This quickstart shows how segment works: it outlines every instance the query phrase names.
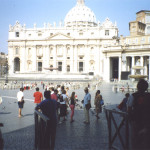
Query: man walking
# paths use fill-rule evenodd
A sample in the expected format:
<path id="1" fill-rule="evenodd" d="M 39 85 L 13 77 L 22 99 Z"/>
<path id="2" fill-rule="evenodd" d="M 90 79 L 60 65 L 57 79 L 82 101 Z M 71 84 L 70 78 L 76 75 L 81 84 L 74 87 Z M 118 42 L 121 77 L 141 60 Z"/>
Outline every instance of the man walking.
<path id="1" fill-rule="evenodd" d="M 37 86 L 36 91 L 33 96 L 34 96 L 35 100 L 34 98 L 34 103 L 37 105 L 38 104 L 43 100 L 43 96 L 41 92 L 39 92 L 39 88 Z"/>
<path id="2" fill-rule="evenodd" d="M 22 110 L 24 103 L 24 92 L 23 94 L 24 88 L 20 88 L 20 90 L 17 94 L 18 105 L 19 109 L 19 113 L 18 117 L 22 117 Z"/>
<path id="3" fill-rule="evenodd" d="M 89 124 L 90 122 L 89 114 L 89 110 L 91 106 L 91 94 L 89 92 L 87 86 L 84 90 L 85 93 L 83 106 L 84 108 L 85 119 L 84 122 L 85 124 Z"/>

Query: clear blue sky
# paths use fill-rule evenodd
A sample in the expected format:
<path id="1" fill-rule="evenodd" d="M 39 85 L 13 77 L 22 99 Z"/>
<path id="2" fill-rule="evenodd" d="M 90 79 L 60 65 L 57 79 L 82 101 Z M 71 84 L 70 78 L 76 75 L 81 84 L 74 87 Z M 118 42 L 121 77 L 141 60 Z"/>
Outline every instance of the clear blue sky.
<path id="1" fill-rule="evenodd" d="M 38 28 L 39 27 L 43 27 L 44 22 L 53 24 L 54 21 L 58 26 L 59 22 L 60 21 L 64 21 L 64 19 L 69 10 L 75 6 L 77 0 L 0 0 L 0 52 L 3 52 L 8 53 L 8 49 L 7 45 L 8 35 L 9 24 L 14 25 L 17 20 L 22 24 L 26 24 L 27 29 L 28 28 L 33 27 L 33 24 L 36 23 Z M 98 22 L 98 20 L 102 23 L 105 19 L 107 17 L 113 22 L 117 21 L 117 25 L 119 29 L 119 35 L 123 35 L 125 36 L 129 35 L 129 25 L 128 25 L 130 21 L 134 21 L 136 18 L 136 12 L 140 11 L 141 10 L 150 10 L 150 0 L 85 0 L 85 3 L 87 7 L 91 8 L 91 10 L 95 13 L 97 20 Z"/>

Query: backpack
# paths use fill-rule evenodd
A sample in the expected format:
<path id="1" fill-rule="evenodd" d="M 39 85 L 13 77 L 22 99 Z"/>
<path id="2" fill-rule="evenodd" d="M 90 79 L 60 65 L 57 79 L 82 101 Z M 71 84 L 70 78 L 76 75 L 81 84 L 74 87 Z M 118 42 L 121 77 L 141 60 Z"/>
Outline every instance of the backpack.
<path id="1" fill-rule="evenodd" d="M 150 93 L 146 92 L 143 93 L 137 92 L 132 94 L 134 98 L 133 103 L 133 108 L 131 112 L 131 117 L 132 119 L 136 124 L 139 128 L 140 129 L 144 128 L 145 127 L 150 127 Z"/>

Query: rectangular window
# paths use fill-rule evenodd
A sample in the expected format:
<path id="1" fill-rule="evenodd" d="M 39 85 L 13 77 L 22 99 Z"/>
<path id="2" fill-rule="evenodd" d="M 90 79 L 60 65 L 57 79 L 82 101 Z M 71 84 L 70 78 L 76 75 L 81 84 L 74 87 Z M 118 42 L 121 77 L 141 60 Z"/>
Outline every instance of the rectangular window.
<path id="1" fill-rule="evenodd" d="M 83 72 L 83 62 L 79 62 L 79 72 Z"/>
<path id="2" fill-rule="evenodd" d="M 70 65 L 67 65 L 67 72 L 70 72 Z"/>
<path id="3" fill-rule="evenodd" d="M 42 71 L 42 62 L 38 62 L 38 71 Z"/>
<path id="4" fill-rule="evenodd" d="M 16 37 L 19 37 L 19 32 L 14 33 L 16 34 Z"/>
<path id="5" fill-rule="evenodd" d="M 62 62 L 58 62 L 58 71 L 62 71 Z"/>
<path id="6" fill-rule="evenodd" d="M 105 30 L 105 35 L 108 36 L 109 36 L 109 30 Z"/>
<path id="7" fill-rule="evenodd" d="M 38 36 L 41 37 L 43 35 L 40 33 L 38 33 Z"/>

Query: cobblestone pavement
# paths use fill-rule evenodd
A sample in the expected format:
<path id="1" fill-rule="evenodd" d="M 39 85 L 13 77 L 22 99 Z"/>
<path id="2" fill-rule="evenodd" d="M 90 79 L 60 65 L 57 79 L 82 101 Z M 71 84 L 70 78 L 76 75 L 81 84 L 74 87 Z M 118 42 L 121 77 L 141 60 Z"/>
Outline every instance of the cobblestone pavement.
<path id="1" fill-rule="evenodd" d="M 18 119 L 18 107 L 17 103 L 16 96 L 18 89 L 14 90 L 0 90 L 0 94 L 3 98 L 3 102 L 0 106 L 0 120 L 5 126 L 1 128 L 3 136 L 5 143 L 4 150 L 33 150 L 34 146 L 34 109 L 35 105 L 33 102 L 33 94 L 35 90 L 24 91 L 25 99 L 25 104 L 23 110 L 23 117 Z M 100 114 L 100 118 L 101 119 L 97 120 L 92 110 L 90 114 L 90 124 L 86 126 L 83 122 L 84 117 L 83 110 L 76 108 L 74 117 L 75 121 L 71 124 L 69 120 L 70 118 L 70 112 L 66 121 L 61 124 L 57 126 L 56 145 L 55 149 L 58 150 L 108 150 L 108 136 L 107 123 L 104 112 Z M 124 93 L 112 93 L 112 84 L 103 83 L 97 88 L 100 89 L 104 99 L 106 105 L 114 105 L 120 103 L 120 102 L 124 96 Z M 82 88 L 75 91 L 77 95 L 79 100 L 82 100 L 84 96 L 84 92 Z M 92 97 L 92 105 L 94 107 L 93 102 L 96 90 L 91 90 L 90 88 L 90 92 Z M 68 92 L 70 93 L 74 90 L 71 90 Z"/>

